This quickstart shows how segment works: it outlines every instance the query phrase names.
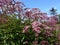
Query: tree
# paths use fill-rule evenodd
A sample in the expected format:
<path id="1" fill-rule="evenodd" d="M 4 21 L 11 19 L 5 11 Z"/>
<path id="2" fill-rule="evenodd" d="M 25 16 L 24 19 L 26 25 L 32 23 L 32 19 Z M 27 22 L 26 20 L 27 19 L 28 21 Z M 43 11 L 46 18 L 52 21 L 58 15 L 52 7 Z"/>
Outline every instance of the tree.
<path id="1" fill-rule="evenodd" d="M 56 10 L 57 11 L 55 8 L 51 8 L 50 11 L 51 16 L 52 15 L 56 15 L 57 14 Z"/>

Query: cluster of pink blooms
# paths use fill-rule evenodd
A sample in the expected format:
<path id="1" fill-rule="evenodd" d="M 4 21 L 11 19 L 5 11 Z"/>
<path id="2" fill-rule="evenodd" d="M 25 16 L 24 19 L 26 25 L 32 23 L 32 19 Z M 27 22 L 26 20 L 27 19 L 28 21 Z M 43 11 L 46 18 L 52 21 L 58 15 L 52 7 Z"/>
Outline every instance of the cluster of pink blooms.
<path id="1" fill-rule="evenodd" d="M 56 27 L 57 21 L 58 20 L 56 16 L 54 16 L 48 17 L 48 16 L 44 14 L 39 11 L 35 10 L 34 14 L 33 12 L 30 11 L 32 10 L 28 11 L 27 11 L 25 15 L 26 16 L 30 19 L 30 18 L 33 19 L 33 23 L 32 21 L 31 26 L 29 25 L 30 26 L 25 26 L 23 30 L 24 32 L 24 33 L 29 31 L 29 29 L 32 25 L 32 31 L 34 31 L 36 33 L 34 34 L 38 36 L 42 31 L 43 29 L 43 33 L 41 33 L 47 37 L 53 37 L 54 36 L 53 32 L 56 31 Z M 49 45 L 49 42 L 48 41 L 44 41 L 44 40 L 39 43 L 42 45 Z M 33 44 L 38 44 L 36 42 Z M 60 36 L 57 38 L 60 39 Z M 54 44 L 57 45 L 58 45 L 58 43 Z M 37 21 L 39 20 L 40 18 L 40 21 Z M 36 16 L 36 17 L 35 18 L 35 16 Z M 37 19 L 37 20 L 36 20 L 36 19 Z"/>
<path id="2" fill-rule="evenodd" d="M 40 33 L 43 28 L 46 30 L 45 33 L 46 34 L 53 35 L 49 33 L 51 33 L 51 31 L 55 30 L 55 27 L 57 26 L 55 26 L 57 22 L 57 17 L 55 16 L 48 17 L 46 13 L 42 13 L 39 8 L 31 8 L 33 9 L 28 8 L 26 9 L 25 10 L 25 15 L 23 16 L 30 18 L 28 19 L 33 19 L 34 23 L 33 21 L 32 24 L 31 24 L 34 32 L 35 31 L 36 33 Z M 39 19 L 40 19 L 40 20 L 39 21 Z"/>
<path id="3" fill-rule="evenodd" d="M 23 15 L 23 19 L 26 18 L 30 20 L 34 20 L 33 21 L 31 24 L 31 26 L 29 25 L 25 26 L 23 29 L 23 33 L 28 33 L 29 32 L 29 28 L 32 26 L 32 31 L 36 33 L 36 34 L 40 34 L 42 31 L 43 29 L 43 35 L 47 36 L 48 37 L 53 36 L 53 31 L 56 30 L 57 17 L 55 16 L 48 17 L 47 14 L 48 13 L 42 13 L 39 8 L 35 8 L 29 9 L 31 8 L 24 8 L 26 9 L 23 8 L 24 4 L 21 2 L 16 2 L 13 0 L 0 0 L 0 11 L 1 9 L 3 13 L 11 14 L 14 13 L 15 15 L 15 11 L 17 13 L 18 11 L 19 15 L 19 17 L 21 12 Z M 41 41 L 40 44 L 45 45 L 49 45 L 48 42 L 49 41 Z M 4 19 L 0 19 L 0 21 L 3 20 L 2 22 L 6 22 L 6 20 Z M 59 41 L 60 39 L 60 34 L 58 37 Z M 21 18 L 22 17 L 20 17 L 20 18 Z M 56 43 L 56 45 L 57 45 L 57 44 Z"/>
<path id="4" fill-rule="evenodd" d="M 47 30 L 48 29 L 49 30 L 55 30 L 55 27 L 57 26 L 55 26 L 58 20 L 56 16 L 53 16 L 49 17 L 48 18 L 47 13 L 42 13 L 39 8 L 35 8 L 29 9 L 31 8 L 26 8 L 23 16 L 30 20 L 36 21 L 40 21 L 38 22 L 41 23 L 43 27 Z M 38 31 L 42 28 L 39 27 L 37 28 L 34 28 L 35 32 L 36 30 L 37 29 L 39 29 L 36 31 Z M 34 23 L 34 22 L 33 21 L 33 23 Z M 39 25 L 39 24 L 38 23 L 38 25 Z M 35 26 L 35 25 L 34 24 L 34 26 Z M 48 27 L 49 28 L 47 28 L 47 27 Z"/>
<path id="5" fill-rule="evenodd" d="M 32 25 L 33 31 L 37 32 L 35 33 L 40 33 L 41 32 L 41 28 L 39 26 L 42 24 L 36 21 L 35 21 L 30 25 Z M 23 28 L 23 32 L 27 32 L 29 30 L 30 26 L 26 26 Z"/>
<path id="6" fill-rule="evenodd" d="M 22 10 L 23 6 L 26 6 L 21 2 L 13 0 L 0 0 L 0 11 L 1 9 L 3 13 L 10 14 L 14 14 L 16 11 L 16 13 L 20 13 Z"/>
<path id="7" fill-rule="evenodd" d="M 25 17 L 32 20 L 39 20 L 37 19 L 43 20 L 48 18 L 48 17 L 47 15 L 46 17 L 47 13 L 42 13 L 39 8 L 35 8 L 29 9 L 31 8 L 26 8 L 24 13 L 24 17 Z"/>
<path id="8" fill-rule="evenodd" d="M 50 27 L 48 27 L 48 26 L 36 21 L 35 21 L 31 24 L 32 26 L 32 30 L 36 33 L 41 33 L 42 30 L 45 29 L 43 34 L 45 34 L 47 36 L 53 36 L 52 31 L 53 33 L 54 28 Z M 23 30 L 23 32 L 28 32 L 28 31 L 30 27 L 31 26 L 25 26 Z"/>
<path id="9" fill-rule="evenodd" d="M 25 26 L 23 29 L 23 33 L 27 33 L 29 29 L 30 26 Z"/>
<path id="10" fill-rule="evenodd" d="M 35 20 L 32 24 L 33 31 L 37 32 L 35 33 L 40 33 L 41 31 L 41 27 L 40 27 L 42 24 L 36 21 Z"/>
<path id="11" fill-rule="evenodd" d="M 56 16 L 53 16 L 49 17 L 49 18 L 47 22 L 46 21 L 47 25 L 54 26 L 56 25 L 57 21 L 57 17 Z"/>
<path id="12" fill-rule="evenodd" d="M 48 41 L 41 41 L 40 44 L 43 45 L 49 45 Z"/>

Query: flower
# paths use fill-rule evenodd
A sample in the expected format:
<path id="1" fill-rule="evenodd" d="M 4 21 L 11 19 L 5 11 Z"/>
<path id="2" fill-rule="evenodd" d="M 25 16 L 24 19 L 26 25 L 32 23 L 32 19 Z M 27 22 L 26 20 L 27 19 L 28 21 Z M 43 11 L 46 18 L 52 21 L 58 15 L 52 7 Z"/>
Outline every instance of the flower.
<path id="1" fill-rule="evenodd" d="M 54 27 L 50 27 L 47 26 L 43 28 L 47 31 L 51 31 L 52 32 L 56 29 Z"/>
<path id="2" fill-rule="evenodd" d="M 58 40 L 60 40 L 60 33 L 58 36 Z"/>
<path id="3" fill-rule="evenodd" d="M 25 15 L 28 17 L 30 17 L 32 13 L 31 11 L 27 11 L 26 13 L 25 11 Z"/>
<path id="4" fill-rule="evenodd" d="M 49 27 L 45 27 L 45 30 L 51 30 L 51 28 Z"/>
<path id="5" fill-rule="evenodd" d="M 28 44 L 28 41 L 24 41 L 26 42 L 23 42 L 23 44 Z"/>
<path id="6" fill-rule="evenodd" d="M 37 41 L 33 41 L 32 44 L 34 45 L 39 45 L 37 43 L 39 42 Z"/>
<path id="7" fill-rule="evenodd" d="M 52 36 L 54 35 L 49 31 L 45 31 L 43 34 L 47 36 L 47 37 Z"/>
<path id="8" fill-rule="evenodd" d="M 36 21 L 35 20 L 32 24 L 33 31 L 37 32 L 35 33 L 40 33 L 41 31 L 40 25 L 41 27 L 41 25 L 42 24 Z"/>
<path id="9" fill-rule="evenodd" d="M 23 33 L 28 32 L 28 30 L 30 26 L 28 25 L 29 26 L 25 26 L 23 29 Z"/>
<path id="10" fill-rule="evenodd" d="M 32 29 L 37 33 L 40 33 L 41 32 L 41 28 L 39 27 L 37 27 L 35 28 Z"/>
<path id="11" fill-rule="evenodd" d="M 55 43 L 55 45 L 59 45 L 59 43 Z"/>
<path id="12" fill-rule="evenodd" d="M 37 21 L 35 21 L 31 24 L 32 26 L 32 28 L 38 27 L 42 25 L 43 24 Z"/>
<path id="13" fill-rule="evenodd" d="M 49 45 L 48 41 L 44 41 L 44 40 L 39 43 L 42 45 Z"/>

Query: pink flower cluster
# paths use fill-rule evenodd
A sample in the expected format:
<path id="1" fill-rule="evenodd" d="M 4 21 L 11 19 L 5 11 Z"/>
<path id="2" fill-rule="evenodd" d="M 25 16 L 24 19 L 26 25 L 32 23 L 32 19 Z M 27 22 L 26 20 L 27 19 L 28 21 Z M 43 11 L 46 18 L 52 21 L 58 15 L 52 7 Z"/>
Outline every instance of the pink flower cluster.
<path id="1" fill-rule="evenodd" d="M 25 5 L 21 2 L 20 2 L 13 0 L 0 0 L 0 8 L 4 14 L 6 11 L 6 14 L 14 14 L 16 13 L 14 12 L 19 13 L 23 10 L 22 9 Z"/>
<path id="2" fill-rule="evenodd" d="M 40 27 L 42 24 L 36 21 L 35 20 L 32 24 L 33 31 L 37 32 L 35 33 L 40 33 L 41 32 L 41 28 Z"/>
<path id="3" fill-rule="evenodd" d="M 36 21 L 35 21 L 31 24 L 34 32 L 39 33 L 41 32 L 41 28 L 40 27 L 41 25 L 42 24 Z M 23 32 L 27 32 L 27 29 L 28 31 L 30 26 L 26 26 L 23 28 Z"/>
<path id="4" fill-rule="evenodd" d="M 27 8 L 23 11 L 25 11 L 24 14 L 25 17 L 29 19 L 36 20 L 40 19 L 41 20 L 45 19 L 46 18 L 48 17 L 46 15 L 48 14 L 46 13 L 41 12 L 39 8 L 35 8 L 29 9 L 31 8 Z"/>
<path id="5" fill-rule="evenodd" d="M 40 44 L 43 45 L 49 45 L 48 41 L 41 41 Z"/>
<path id="6" fill-rule="evenodd" d="M 41 33 L 43 29 L 45 31 L 42 33 L 48 37 L 51 36 L 53 36 L 53 32 L 55 29 L 55 27 L 49 25 L 36 21 L 35 21 L 31 23 L 32 27 L 32 31 L 34 31 L 34 32 L 39 34 L 40 33 Z M 23 30 L 23 32 L 28 32 L 30 26 L 25 26 Z M 53 25 L 53 24 L 52 23 L 52 25 Z"/>
<path id="7" fill-rule="evenodd" d="M 51 32 L 47 31 L 46 32 L 42 33 L 48 37 L 50 36 L 54 36 Z"/>
<path id="8" fill-rule="evenodd" d="M 54 27 L 56 25 L 57 21 L 57 17 L 53 16 L 52 16 L 50 17 L 49 18 L 46 22 L 47 24 L 48 25 L 52 27 Z"/>
<path id="9" fill-rule="evenodd" d="M 27 33 L 29 29 L 30 26 L 25 26 L 23 29 L 23 33 Z"/>

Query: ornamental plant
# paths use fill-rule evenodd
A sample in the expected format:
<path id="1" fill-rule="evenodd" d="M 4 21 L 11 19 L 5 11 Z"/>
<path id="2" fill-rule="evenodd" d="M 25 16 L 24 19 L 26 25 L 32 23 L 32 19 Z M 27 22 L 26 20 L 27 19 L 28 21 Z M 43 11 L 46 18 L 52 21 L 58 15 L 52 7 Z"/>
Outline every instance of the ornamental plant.
<path id="1" fill-rule="evenodd" d="M 32 44 L 29 45 L 32 45 L 33 44 L 33 45 L 38 45 L 39 44 L 39 45 L 56 45 L 55 43 L 60 43 L 58 42 L 58 39 L 56 35 L 56 29 L 55 29 L 54 23 L 53 26 L 50 25 L 49 26 L 47 24 L 44 24 L 37 21 L 34 21 L 34 22 L 33 21 L 31 25 L 28 25 L 23 28 L 23 33 L 25 33 L 26 35 L 25 36 L 27 36 L 28 35 L 28 37 L 30 36 L 30 35 L 27 34 L 31 34 L 31 37 L 29 39 L 28 38 L 26 38 L 27 40 L 24 40 L 24 42 L 27 41 L 28 43 L 27 44 L 29 44 L 30 41 L 32 40 L 32 42 L 31 42 Z M 34 38 L 33 38 L 34 40 L 31 39 L 32 38 L 32 34 L 34 34 Z M 31 29 L 30 29 L 31 28 Z M 30 39 L 30 40 L 29 40 Z"/>
<path id="2" fill-rule="evenodd" d="M 0 45 L 60 45 L 60 34 L 56 35 L 57 34 L 56 30 L 57 30 L 56 26 L 57 28 L 56 24 L 57 26 L 57 20 L 58 20 L 56 16 L 53 16 L 49 17 L 48 18 L 47 13 L 41 12 L 42 11 L 38 8 L 31 8 L 33 9 L 29 8 L 24 8 L 23 5 L 25 5 L 21 2 L 17 2 L 13 0 L 3 0 L 5 1 L 1 0 L 0 1 L 0 8 L 2 11 L 0 15 Z"/>
<path id="3" fill-rule="evenodd" d="M 16 15 L 20 20 L 21 16 L 21 13 L 22 15 L 23 8 L 25 5 L 21 2 L 13 0 L 0 0 L 0 8 L 1 12 L 0 10 L 1 15 L 6 15 L 4 16 L 9 15 Z"/>
<path id="4" fill-rule="evenodd" d="M 56 30 L 55 27 L 56 29 L 55 24 L 57 23 L 52 24 L 54 25 L 50 24 L 51 23 L 48 19 L 49 23 L 47 24 L 46 22 L 42 22 L 34 21 L 30 22 L 29 20 L 25 20 L 23 24 L 20 19 L 15 18 L 14 16 L 14 19 L 12 15 L 12 17 L 10 16 L 8 16 L 8 18 L 7 22 L 2 23 L 1 21 L 0 26 L 0 44 L 3 45 L 55 45 L 59 44 L 60 40 L 59 37 L 60 39 L 60 35 L 57 36 L 56 34 Z M 3 17 L 2 19 L 4 19 Z"/>
<path id="5" fill-rule="evenodd" d="M 30 37 L 30 35 L 28 35 L 28 37 L 30 37 L 29 39 L 28 38 L 26 38 L 27 40 L 24 40 L 24 43 L 23 44 L 28 44 L 28 45 L 59 45 L 60 44 L 59 42 L 60 42 L 59 40 L 59 36 L 57 37 L 57 35 L 56 35 L 56 25 L 58 21 L 57 21 L 58 20 L 56 16 L 51 16 L 51 17 L 48 17 L 46 13 L 41 13 L 41 11 L 40 10 L 37 10 L 38 8 L 33 8 L 35 10 L 29 9 L 28 7 L 27 12 L 25 12 L 25 15 L 28 20 L 30 20 L 29 23 L 24 27 L 22 32 L 26 34 L 27 37 L 27 34 L 32 34 L 33 35 L 34 34 L 34 40 L 31 39 L 32 38 L 32 36 Z M 32 19 L 33 21 L 31 22 Z M 27 43 L 25 43 L 26 41 Z M 30 22 L 31 22 L 31 23 Z M 30 39 L 30 40 L 29 40 Z M 31 40 L 32 40 L 32 41 Z M 31 41 L 31 42 L 30 41 Z M 30 42 L 30 43 L 29 42 Z"/>

